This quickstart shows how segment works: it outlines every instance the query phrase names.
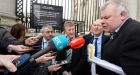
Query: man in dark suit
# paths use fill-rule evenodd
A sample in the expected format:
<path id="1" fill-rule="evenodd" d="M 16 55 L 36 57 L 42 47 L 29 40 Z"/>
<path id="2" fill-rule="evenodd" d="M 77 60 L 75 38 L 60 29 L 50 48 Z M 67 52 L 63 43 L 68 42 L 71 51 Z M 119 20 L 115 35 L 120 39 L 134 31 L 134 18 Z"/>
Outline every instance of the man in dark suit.
<path id="1" fill-rule="evenodd" d="M 65 59 L 63 57 L 65 56 L 61 54 L 63 53 L 61 51 L 60 53 L 56 53 L 57 57 L 56 55 L 56 60 L 55 61 L 54 59 L 54 58 L 51 60 L 46 62 L 47 63 L 42 63 L 39 65 L 35 66 L 33 70 L 34 72 L 34 73 L 30 75 L 46 75 L 50 74 L 51 71 L 53 75 L 54 71 L 56 71 L 60 69 L 61 68 L 60 64 L 55 64 L 55 66 L 52 62 L 53 59 L 55 62 L 57 59 L 59 62 L 62 58 Z M 36 49 L 38 49 L 32 53 L 36 53 L 36 52 L 45 48 L 48 46 L 48 41 L 50 41 L 53 36 L 53 27 L 50 25 L 46 24 L 42 27 L 41 31 L 41 35 L 38 37 L 36 38 L 40 39 L 36 42 L 37 43 L 32 46 Z M 52 52 L 51 54 L 53 54 Z"/>
<path id="2" fill-rule="evenodd" d="M 39 47 L 39 49 L 43 49 L 47 47 L 48 43 L 48 42 L 53 36 L 53 29 L 51 25 L 46 24 L 42 27 L 41 31 L 41 35 L 37 38 L 40 39 L 36 42 L 37 43 L 34 45 Z"/>
<path id="3" fill-rule="evenodd" d="M 91 31 L 88 35 L 84 36 L 84 37 L 86 41 L 86 45 L 85 43 L 83 50 L 84 48 L 87 52 L 88 50 L 88 57 L 89 63 L 91 58 L 92 59 L 93 58 L 89 56 L 92 56 L 90 55 L 91 53 L 93 57 L 94 56 L 98 57 L 96 58 L 101 58 L 103 50 L 102 52 L 102 48 L 104 44 L 105 44 L 109 37 L 110 36 L 104 35 L 103 28 L 103 26 L 98 24 L 94 24 L 96 23 L 95 21 L 93 25 L 91 25 Z M 94 75 L 97 73 L 98 74 L 99 74 L 98 70 L 100 70 L 100 67 L 96 65 L 93 63 L 91 63 L 91 74 Z M 93 50 L 95 50 L 92 54 L 91 52 L 90 50 L 89 52 L 88 45 L 91 44 L 93 45 L 95 49 Z M 98 21 L 100 21 L 99 19 Z M 97 69 L 94 69 L 95 68 Z"/>
<path id="4" fill-rule="evenodd" d="M 67 55 L 69 56 L 67 56 L 70 63 L 70 64 L 67 65 L 67 69 L 63 72 L 63 75 L 90 75 L 90 69 L 87 68 L 90 67 L 89 63 L 87 61 L 87 54 L 86 52 L 85 54 L 86 50 L 79 48 L 75 49 L 71 49 L 67 50 Z M 75 38 L 75 26 L 74 22 L 70 21 L 66 21 L 64 24 L 64 32 L 67 37 L 67 38 L 71 39 Z M 69 55 L 70 54 L 72 55 Z M 69 57 L 70 56 L 72 57 Z"/>
<path id="5" fill-rule="evenodd" d="M 128 15 L 127 9 L 126 8 L 124 4 L 121 0 L 109 0 L 109 1 L 105 3 L 101 9 L 101 22 L 99 22 L 97 23 L 103 25 L 105 31 L 108 31 L 112 33 L 112 35 L 110 39 L 105 45 L 103 49 L 103 53 L 102 58 L 107 61 L 116 65 L 120 66 L 126 74 L 127 75 L 139 75 L 140 73 L 140 43 L 139 45 L 140 39 L 140 23 L 136 21 L 131 19 Z M 118 75 L 108 70 L 104 69 L 101 73 L 100 75 Z"/>

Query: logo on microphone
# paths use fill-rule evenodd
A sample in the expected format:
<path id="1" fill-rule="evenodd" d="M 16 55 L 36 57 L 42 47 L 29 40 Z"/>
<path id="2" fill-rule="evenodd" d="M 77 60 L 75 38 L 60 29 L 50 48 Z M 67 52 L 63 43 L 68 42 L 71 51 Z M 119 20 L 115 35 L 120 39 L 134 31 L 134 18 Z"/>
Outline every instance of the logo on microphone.
<path id="1" fill-rule="evenodd" d="M 57 40 L 56 41 L 57 46 L 58 45 L 62 43 L 58 37 L 57 37 L 53 39 Z"/>
<path id="2" fill-rule="evenodd" d="M 69 41 L 68 42 L 68 37 L 67 39 L 65 35 L 59 35 L 55 37 L 52 39 L 52 40 L 55 45 L 55 46 L 57 49 L 59 51 L 66 47 L 67 46 Z"/>
<path id="3" fill-rule="evenodd" d="M 62 49 L 64 47 L 59 44 L 63 44 L 62 43 L 58 37 L 57 37 L 53 39 L 55 40 L 57 46 L 60 45 L 59 48 Z"/>

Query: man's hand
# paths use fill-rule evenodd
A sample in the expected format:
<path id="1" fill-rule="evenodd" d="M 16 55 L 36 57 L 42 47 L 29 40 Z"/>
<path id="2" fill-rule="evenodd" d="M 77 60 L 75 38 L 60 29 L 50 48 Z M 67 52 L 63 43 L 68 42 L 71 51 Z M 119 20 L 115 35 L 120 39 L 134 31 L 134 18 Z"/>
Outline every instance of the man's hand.
<path id="1" fill-rule="evenodd" d="M 15 72 L 17 70 L 16 66 L 12 63 L 13 60 L 19 57 L 20 56 L 12 55 L 0 55 L 0 66 L 4 66 L 5 67 L 11 72 Z M 0 68 L 0 71 L 3 71 L 4 69 L 5 68 Z"/>

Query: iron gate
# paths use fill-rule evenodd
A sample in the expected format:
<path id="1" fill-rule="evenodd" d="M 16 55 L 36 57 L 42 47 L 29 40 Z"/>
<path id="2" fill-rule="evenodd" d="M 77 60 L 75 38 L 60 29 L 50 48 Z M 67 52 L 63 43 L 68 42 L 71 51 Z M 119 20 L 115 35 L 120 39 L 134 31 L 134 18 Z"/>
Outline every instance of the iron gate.
<path id="1" fill-rule="evenodd" d="M 76 22 L 77 23 L 76 25 L 77 33 L 82 32 L 89 31 L 90 29 L 90 25 L 93 24 L 94 20 L 98 19 L 100 16 L 99 17 L 99 12 L 100 6 L 106 1 L 104 0 L 16 0 L 17 3 L 16 4 L 17 9 L 16 10 L 16 15 L 20 18 L 27 28 L 30 28 L 31 26 L 30 21 L 32 17 L 32 7 L 33 3 L 48 4 L 50 5 L 61 6 L 63 7 L 63 21 L 71 20 Z"/>

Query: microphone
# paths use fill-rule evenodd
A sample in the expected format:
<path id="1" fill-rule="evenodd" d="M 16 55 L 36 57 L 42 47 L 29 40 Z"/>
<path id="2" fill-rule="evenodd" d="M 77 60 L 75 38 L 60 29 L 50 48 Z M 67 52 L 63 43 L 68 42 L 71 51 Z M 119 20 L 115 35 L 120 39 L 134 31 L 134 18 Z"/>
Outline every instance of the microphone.
<path id="1" fill-rule="evenodd" d="M 85 39 L 82 37 L 78 37 L 71 39 L 71 40 L 68 45 L 68 46 L 63 49 L 66 50 L 67 50 L 71 48 L 74 49 L 82 47 L 85 43 Z"/>
<path id="2" fill-rule="evenodd" d="M 69 46 L 74 49 L 82 47 L 85 43 L 85 41 L 83 37 L 77 37 L 73 39 L 69 42 Z"/>
<path id="3" fill-rule="evenodd" d="M 65 48 L 66 47 L 67 47 L 69 41 L 68 37 L 67 39 L 65 35 L 60 35 L 58 36 L 57 36 L 53 38 L 51 38 L 53 39 L 48 42 L 48 47 L 43 49 L 44 50 L 41 50 L 38 52 L 32 55 L 32 56 L 30 57 L 35 59 L 44 54 L 50 51 L 51 50 L 55 52 L 59 52 Z"/>

